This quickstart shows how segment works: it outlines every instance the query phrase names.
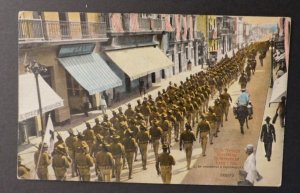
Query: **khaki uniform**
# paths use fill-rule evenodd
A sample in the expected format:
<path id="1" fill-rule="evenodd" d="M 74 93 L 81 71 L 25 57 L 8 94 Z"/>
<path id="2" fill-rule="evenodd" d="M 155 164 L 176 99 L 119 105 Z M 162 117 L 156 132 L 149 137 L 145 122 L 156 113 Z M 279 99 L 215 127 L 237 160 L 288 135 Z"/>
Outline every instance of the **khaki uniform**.
<path id="1" fill-rule="evenodd" d="M 82 181 L 90 181 L 91 172 L 90 171 L 90 167 L 92 167 L 94 163 L 92 158 L 89 153 L 83 152 L 78 152 L 75 159 L 76 161 L 78 170 L 80 179 Z"/>
<path id="2" fill-rule="evenodd" d="M 217 137 L 217 132 L 216 123 L 217 119 L 216 121 L 216 117 L 215 113 L 209 112 L 206 114 L 207 120 L 209 122 L 210 126 L 209 139 L 211 144 L 213 142 L 213 138 L 214 136 Z"/>
<path id="3" fill-rule="evenodd" d="M 179 133 L 181 134 L 184 130 L 184 118 L 183 113 L 179 110 L 175 109 L 174 111 L 174 115 L 175 115 L 177 121 L 176 121 L 174 126 L 175 128 L 175 140 L 177 141 L 179 138 Z"/>
<path id="4" fill-rule="evenodd" d="M 22 179 L 30 179 L 30 169 L 24 165 L 22 164 L 18 164 L 17 173 L 19 178 Z"/>
<path id="5" fill-rule="evenodd" d="M 48 167 L 51 163 L 51 156 L 45 151 L 40 154 L 40 150 L 39 150 L 35 152 L 34 157 L 35 165 L 37 169 L 37 171 L 36 169 L 37 175 L 40 180 L 48 180 Z M 39 155 L 40 156 L 40 160 L 37 159 L 39 159 Z M 39 163 L 37 162 L 39 161 Z"/>
<path id="6" fill-rule="evenodd" d="M 223 115 L 222 117 L 223 111 L 222 107 L 219 103 L 218 105 L 215 105 L 213 111 L 214 109 L 214 112 L 216 116 L 216 127 L 218 133 L 219 130 L 221 125 L 222 126 L 223 124 L 222 119 Z"/>
<path id="7" fill-rule="evenodd" d="M 124 146 L 120 143 L 112 143 L 110 147 L 110 151 L 112 154 L 115 164 L 113 168 L 113 175 L 115 175 L 117 183 L 118 182 L 120 182 L 120 177 L 122 169 L 125 159 L 125 153 Z"/>
<path id="8" fill-rule="evenodd" d="M 143 115 L 146 122 L 147 127 L 149 124 L 149 118 L 151 111 L 150 107 L 149 107 L 148 103 L 143 103 L 141 107 L 141 112 Z"/>
<path id="9" fill-rule="evenodd" d="M 225 115 L 225 119 L 227 122 L 228 118 L 228 115 L 230 104 L 231 99 L 232 101 L 230 94 L 226 93 L 223 93 L 222 95 L 225 101 L 226 101 L 225 112 L 224 111 Z"/>
<path id="10" fill-rule="evenodd" d="M 87 129 L 83 132 L 84 138 L 85 140 L 88 145 L 89 149 L 89 153 L 91 153 L 91 149 L 92 150 L 95 143 L 95 139 L 96 139 L 94 132 L 92 129 Z"/>
<path id="11" fill-rule="evenodd" d="M 124 113 L 128 120 L 131 119 L 135 119 L 136 114 L 134 110 L 131 108 L 127 108 L 129 109 L 126 109 Z"/>
<path id="12" fill-rule="evenodd" d="M 150 133 L 151 140 L 153 147 L 153 148 L 155 155 L 155 160 L 157 160 L 158 156 L 158 151 L 160 142 L 159 142 L 163 134 L 163 132 L 161 128 L 157 126 L 152 126 L 150 129 L 149 133 Z"/>
<path id="13" fill-rule="evenodd" d="M 180 149 L 183 146 L 185 150 L 187 163 L 187 168 L 190 169 L 191 158 L 192 156 L 193 146 L 193 142 L 196 141 L 196 138 L 193 132 L 188 131 L 184 131 L 180 136 Z"/>
<path id="14" fill-rule="evenodd" d="M 161 177 L 164 184 L 169 184 L 171 183 L 172 175 L 172 165 L 175 165 L 175 161 L 173 157 L 167 153 L 163 152 L 158 156 L 158 160 L 157 161 L 160 167 L 161 171 Z"/>
<path id="15" fill-rule="evenodd" d="M 96 123 L 96 125 L 92 128 L 96 137 L 97 134 L 100 134 L 102 129 L 101 125 Z"/>
<path id="16" fill-rule="evenodd" d="M 207 143 L 207 135 L 209 134 L 210 130 L 210 126 L 208 121 L 204 120 L 203 120 L 198 124 L 197 131 L 196 135 L 197 137 L 199 132 L 200 139 L 202 150 L 202 155 L 205 156 L 206 154 L 205 155 Z"/>
<path id="17" fill-rule="evenodd" d="M 61 154 L 62 153 L 55 153 L 55 154 L 52 161 L 52 165 L 56 178 L 56 180 L 66 180 L 66 176 L 67 170 L 70 166 L 71 164 L 71 159 L 66 156 Z"/>
<path id="18" fill-rule="evenodd" d="M 123 142 L 123 146 L 124 144 L 126 158 L 129 170 L 129 174 L 128 178 L 131 179 L 132 177 L 132 168 L 133 164 L 134 154 L 134 152 L 135 154 L 137 147 L 138 149 L 137 144 L 134 138 L 125 138 Z"/>
<path id="19" fill-rule="evenodd" d="M 150 140 L 150 138 L 149 133 L 145 130 L 140 130 L 142 131 L 138 132 L 137 137 L 137 139 L 136 137 L 138 143 L 142 159 L 142 163 L 143 169 L 146 169 L 147 161 L 147 156 L 148 144 Z"/>
<path id="20" fill-rule="evenodd" d="M 98 175 L 100 175 L 102 176 L 98 178 L 102 179 L 105 182 L 109 182 L 111 181 L 112 173 L 112 169 L 114 166 L 114 160 L 112 154 L 109 152 L 101 151 L 97 153 L 96 158 L 96 162 L 95 162 L 98 173 Z"/>
<path id="21" fill-rule="evenodd" d="M 171 144 L 171 139 L 172 125 L 171 121 L 170 121 L 167 119 L 163 121 L 161 126 L 163 131 L 162 142 L 162 143 L 167 144 Z"/>

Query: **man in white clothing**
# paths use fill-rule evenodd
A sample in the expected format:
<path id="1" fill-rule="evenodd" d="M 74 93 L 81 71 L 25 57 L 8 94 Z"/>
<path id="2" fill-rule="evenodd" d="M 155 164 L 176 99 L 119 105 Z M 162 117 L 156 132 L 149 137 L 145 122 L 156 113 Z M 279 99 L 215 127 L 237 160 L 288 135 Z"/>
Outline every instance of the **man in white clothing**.
<path id="1" fill-rule="evenodd" d="M 245 186 L 253 186 L 255 181 L 258 181 L 262 179 L 262 177 L 258 172 L 256 169 L 256 158 L 254 152 L 254 147 L 252 144 L 248 144 L 246 147 L 246 153 L 248 156 L 244 164 L 243 170 L 240 170 L 240 175 L 242 178 L 242 180 L 238 182 L 238 185 Z"/>

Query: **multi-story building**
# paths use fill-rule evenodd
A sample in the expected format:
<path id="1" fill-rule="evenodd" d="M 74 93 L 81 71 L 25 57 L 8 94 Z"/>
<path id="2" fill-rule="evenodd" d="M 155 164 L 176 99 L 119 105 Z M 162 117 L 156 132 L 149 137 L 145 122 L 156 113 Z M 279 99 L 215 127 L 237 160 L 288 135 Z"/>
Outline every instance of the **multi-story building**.
<path id="1" fill-rule="evenodd" d="M 208 20 L 208 16 L 206 15 L 200 15 L 196 17 L 197 25 L 197 31 L 196 31 L 198 39 L 199 39 L 198 47 L 198 51 L 199 63 L 200 64 L 202 65 L 207 63 L 208 57 L 208 52 L 209 38 L 209 34 L 208 25 L 209 27 Z"/>
<path id="2" fill-rule="evenodd" d="M 221 53 L 224 54 L 233 49 L 233 39 L 235 32 L 235 22 L 234 17 L 226 16 L 217 16 L 217 21 L 218 35 L 221 39 L 220 38 L 221 49 Z"/>
<path id="3" fill-rule="evenodd" d="M 208 39 L 209 41 L 208 46 L 209 58 L 210 60 L 214 59 L 216 62 L 220 46 L 220 37 L 218 32 L 217 21 L 217 16 L 213 16 L 209 15 L 208 18 Z"/>

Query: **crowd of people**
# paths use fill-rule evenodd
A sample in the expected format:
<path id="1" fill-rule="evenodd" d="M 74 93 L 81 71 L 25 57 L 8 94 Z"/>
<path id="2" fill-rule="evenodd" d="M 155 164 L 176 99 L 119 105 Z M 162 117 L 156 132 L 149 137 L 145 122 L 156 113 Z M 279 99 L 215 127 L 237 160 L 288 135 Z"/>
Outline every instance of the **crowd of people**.
<path id="1" fill-rule="evenodd" d="M 206 156 L 206 149 L 207 143 L 213 144 L 214 140 L 220 133 L 223 121 L 227 121 L 230 104 L 232 99 L 227 89 L 239 76 L 246 77 L 246 82 L 242 82 L 240 77 L 241 87 L 245 87 L 250 78 L 247 67 L 251 66 L 252 74 L 254 74 L 252 58 L 259 52 L 265 54 L 268 48 L 268 42 L 258 42 L 240 50 L 231 58 L 226 57 L 216 64 L 205 71 L 201 71 L 191 75 L 178 85 L 170 82 L 168 87 L 158 92 L 158 96 L 154 99 L 150 94 L 142 100 L 137 100 L 137 105 L 128 104 L 128 108 L 123 112 L 122 106 L 116 111 L 112 111 L 112 118 L 105 113 L 101 122 L 97 117 L 93 126 L 86 121 L 86 129 L 76 135 L 73 130 L 69 129 L 69 136 L 64 140 L 58 135 L 58 141 L 54 144 L 55 149 L 51 156 L 48 152 L 46 144 L 41 144 L 34 156 L 36 168 L 36 173 L 39 179 L 48 180 L 48 166 L 52 165 L 57 180 L 66 180 L 67 174 L 73 177 L 78 176 L 80 181 L 91 181 L 91 172 L 95 171 L 99 181 L 109 182 L 114 177 L 116 182 L 120 182 L 122 172 L 128 169 L 128 179 L 132 179 L 133 162 L 137 160 L 137 154 L 141 154 L 142 169 L 147 171 L 148 149 L 151 144 L 155 157 L 157 174 L 161 175 L 163 183 L 170 183 L 172 174 L 171 170 L 176 161 L 171 154 L 172 144 L 179 143 L 179 149 L 186 151 L 187 169 L 190 169 L 193 144 L 198 138 L 202 148 L 202 156 Z M 209 106 L 209 101 L 217 95 L 213 106 Z M 159 153 L 160 146 L 164 152 Z M 24 177 L 23 173 L 18 177 Z"/>

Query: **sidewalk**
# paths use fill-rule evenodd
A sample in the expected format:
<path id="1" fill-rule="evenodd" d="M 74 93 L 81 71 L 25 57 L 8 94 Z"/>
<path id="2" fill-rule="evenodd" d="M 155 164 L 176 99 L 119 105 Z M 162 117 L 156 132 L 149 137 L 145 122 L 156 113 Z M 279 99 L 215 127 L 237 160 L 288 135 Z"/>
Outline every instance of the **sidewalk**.
<path id="1" fill-rule="evenodd" d="M 276 136 L 276 143 L 273 142 L 272 151 L 272 155 L 271 160 L 269 163 L 265 157 L 264 143 L 258 139 L 256 155 L 257 170 L 264 178 L 260 181 L 255 183 L 255 186 L 276 186 L 281 187 L 282 177 L 283 160 L 284 138 L 284 132 L 285 128 L 281 128 L 279 118 L 278 116 L 276 123 L 274 124 Z M 271 98 L 272 92 L 272 88 L 269 88 L 268 93 L 266 104 L 265 106 L 264 117 L 269 116 L 273 119 L 274 114 L 275 115 L 278 104 L 274 103 L 269 106 L 269 102 Z M 273 76 L 276 77 L 275 74 L 276 70 L 273 71 Z M 262 125 L 266 123 L 263 121 Z M 266 55 L 269 56 L 271 55 Z"/>

